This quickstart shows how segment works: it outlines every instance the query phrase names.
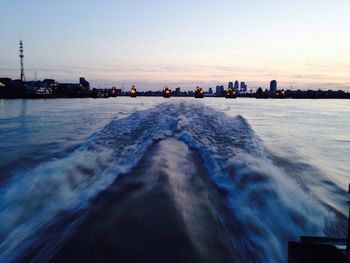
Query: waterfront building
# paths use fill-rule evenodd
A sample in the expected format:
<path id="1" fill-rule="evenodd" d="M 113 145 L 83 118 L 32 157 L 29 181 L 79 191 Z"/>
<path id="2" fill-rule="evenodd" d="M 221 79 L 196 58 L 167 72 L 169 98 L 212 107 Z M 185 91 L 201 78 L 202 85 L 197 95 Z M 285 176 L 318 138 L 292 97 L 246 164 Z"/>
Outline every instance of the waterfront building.
<path id="1" fill-rule="evenodd" d="M 220 85 L 216 86 L 216 94 L 215 94 L 217 97 L 224 96 L 225 90 L 224 85 Z"/>
<path id="2" fill-rule="evenodd" d="M 225 90 L 224 85 L 220 85 L 220 90 L 219 88 L 220 92 L 220 96 L 224 96 L 225 92 Z"/>
<path id="3" fill-rule="evenodd" d="M 245 82 L 241 82 L 240 85 L 240 91 L 243 92 L 247 92 L 247 84 L 246 86 Z"/>
<path id="4" fill-rule="evenodd" d="M 180 96 L 181 94 L 181 88 L 179 87 L 178 86 L 175 90 L 174 95 L 176 96 Z"/>
<path id="5" fill-rule="evenodd" d="M 220 91 L 220 87 L 218 84 L 216 87 L 216 93 L 215 91 L 216 95 L 219 95 Z"/>
<path id="6" fill-rule="evenodd" d="M 22 96 L 24 88 L 24 82 L 20 80 L 13 80 L 10 78 L 0 78 L 0 98 L 19 98 Z"/>
<path id="7" fill-rule="evenodd" d="M 54 88 L 52 94 L 53 92 L 54 97 L 87 97 L 91 96 L 90 87 L 90 86 L 89 82 L 84 79 L 86 78 L 80 78 L 78 83 L 58 83 Z"/>
<path id="8" fill-rule="evenodd" d="M 239 83 L 237 79 L 234 84 L 233 90 L 234 89 L 236 91 L 240 90 L 239 89 Z"/>
<path id="9" fill-rule="evenodd" d="M 79 82 L 81 90 L 81 92 L 89 92 L 90 90 L 90 84 L 89 82 L 84 79 L 86 78 L 80 77 Z"/>
<path id="10" fill-rule="evenodd" d="M 276 93 L 277 87 L 277 82 L 276 80 L 272 80 L 270 83 L 270 88 L 269 92 L 270 96 L 272 96 Z"/>

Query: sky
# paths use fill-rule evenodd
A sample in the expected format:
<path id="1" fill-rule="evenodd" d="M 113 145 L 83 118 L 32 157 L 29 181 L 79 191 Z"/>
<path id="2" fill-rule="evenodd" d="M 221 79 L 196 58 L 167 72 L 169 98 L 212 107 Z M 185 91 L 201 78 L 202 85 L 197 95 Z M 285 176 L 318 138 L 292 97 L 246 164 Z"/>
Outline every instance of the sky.
<path id="1" fill-rule="evenodd" d="M 186 89 L 191 89 L 198 85 L 207 88 L 237 80 L 246 82 L 249 88 L 268 87 L 270 80 L 277 79 L 280 88 L 307 89 L 341 89 L 350 91 L 350 0 L 171 0 L 33 0 L 29 1 L 17 0 L 0 0 L 0 77 L 20 78 L 18 50 L 19 40 L 22 39 L 24 44 L 24 61 L 26 80 L 35 79 L 35 71 L 38 79 L 53 78 L 60 82 L 77 82 L 80 77 L 84 77 L 95 87 L 105 87 L 110 86 L 127 87 L 135 83 L 140 90 L 159 89 L 164 85 Z"/>

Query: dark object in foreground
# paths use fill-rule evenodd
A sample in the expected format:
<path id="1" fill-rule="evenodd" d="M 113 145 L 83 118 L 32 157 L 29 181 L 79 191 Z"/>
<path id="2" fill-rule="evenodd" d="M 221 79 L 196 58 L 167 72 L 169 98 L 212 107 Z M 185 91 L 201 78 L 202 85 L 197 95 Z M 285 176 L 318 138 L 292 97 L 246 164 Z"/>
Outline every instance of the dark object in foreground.
<path id="1" fill-rule="evenodd" d="M 324 237 L 300 237 L 300 242 L 289 242 L 288 249 L 288 263 L 305 263 L 314 262 L 323 263 L 329 262 L 346 263 L 350 262 L 350 253 L 346 249 L 346 239 L 336 239 Z"/>
<path id="2" fill-rule="evenodd" d="M 204 92 L 202 88 L 198 86 L 197 86 L 195 90 L 195 94 L 194 97 L 197 98 L 203 98 L 204 96 Z"/>
<path id="3" fill-rule="evenodd" d="M 307 263 L 311 262 L 326 263 L 332 262 L 343 263 L 350 263 L 350 213 L 349 211 L 348 226 L 348 235 L 347 239 L 334 238 L 322 237 L 311 237 L 301 236 L 299 242 L 289 242 L 288 247 L 288 263 Z M 349 186 L 349 195 L 350 193 L 350 184 Z"/>

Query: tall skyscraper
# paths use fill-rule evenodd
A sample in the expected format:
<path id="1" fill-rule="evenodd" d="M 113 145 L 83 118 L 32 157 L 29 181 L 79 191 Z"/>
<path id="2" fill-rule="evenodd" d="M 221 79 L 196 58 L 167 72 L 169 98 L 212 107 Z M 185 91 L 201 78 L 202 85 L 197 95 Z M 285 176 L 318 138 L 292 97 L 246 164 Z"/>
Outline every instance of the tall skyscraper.
<path id="1" fill-rule="evenodd" d="M 269 90 L 270 95 L 274 95 L 276 93 L 277 87 L 277 82 L 276 80 L 272 80 L 270 83 L 270 92 Z"/>
<path id="2" fill-rule="evenodd" d="M 216 96 L 224 96 L 224 85 L 217 85 L 216 88 Z"/>
<path id="3" fill-rule="evenodd" d="M 220 93 L 220 87 L 218 84 L 216 87 L 216 95 L 218 96 Z"/>
<path id="4" fill-rule="evenodd" d="M 220 96 L 224 96 L 224 89 L 225 91 L 224 85 L 220 85 Z"/>
<path id="5" fill-rule="evenodd" d="M 237 91 L 238 91 L 239 87 L 239 83 L 237 79 L 234 84 L 234 90 Z"/>

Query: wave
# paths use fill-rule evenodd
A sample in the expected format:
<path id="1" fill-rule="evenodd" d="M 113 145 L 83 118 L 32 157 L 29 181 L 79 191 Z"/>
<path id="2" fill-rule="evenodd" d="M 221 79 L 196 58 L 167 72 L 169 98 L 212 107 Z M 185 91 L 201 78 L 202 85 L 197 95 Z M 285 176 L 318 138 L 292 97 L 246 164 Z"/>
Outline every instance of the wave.
<path id="1" fill-rule="evenodd" d="M 38 240 L 37 236 L 40 231 L 53 225 L 62 213 L 72 213 L 89 208 L 92 199 L 109 187 L 120 175 L 128 172 L 139 163 L 141 159 L 155 143 L 170 138 L 180 141 L 199 155 L 210 182 L 220 191 L 228 212 L 224 213 L 219 208 L 216 215 L 228 233 L 232 250 L 240 252 L 234 256 L 238 262 L 282 262 L 286 261 L 287 241 L 297 239 L 299 235 L 324 235 L 326 226 L 333 223 L 334 214 L 284 173 L 282 169 L 276 166 L 249 124 L 242 116 L 231 117 L 201 104 L 177 103 L 175 104 L 163 104 L 151 109 L 136 112 L 124 119 L 114 120 L 66 157 L 46 162 L 28 171 L 18 173 L 0 189 L 0 262 L 14 262 Z M 162 150 L 164 155 L 173 150 L 164 146 Z"/>

